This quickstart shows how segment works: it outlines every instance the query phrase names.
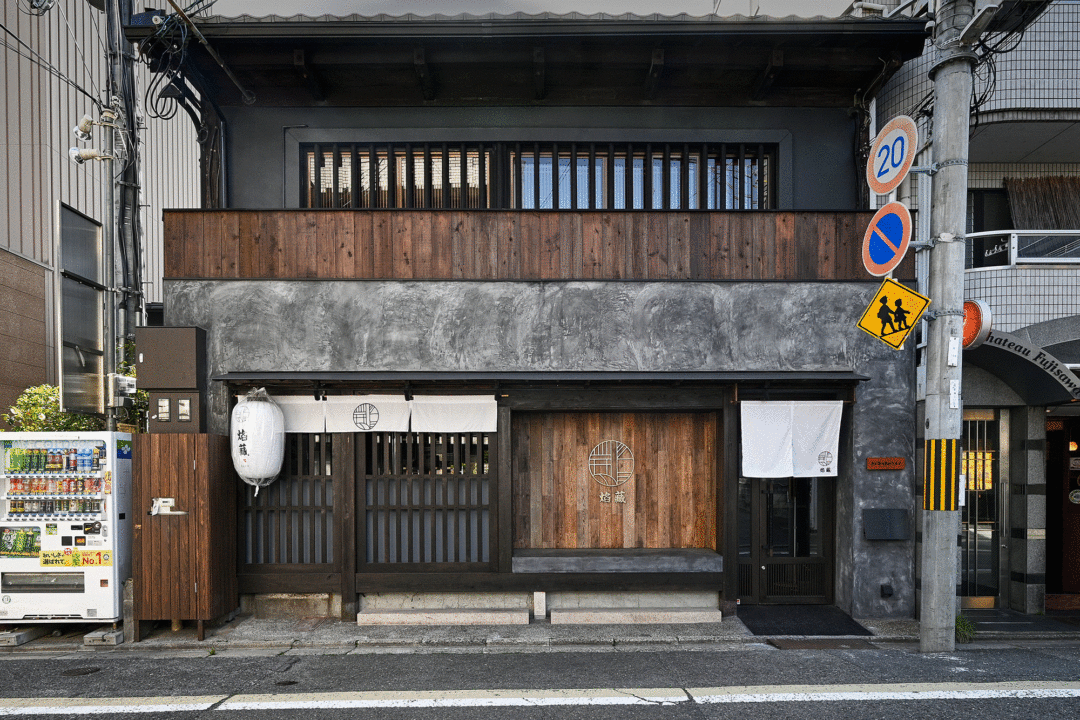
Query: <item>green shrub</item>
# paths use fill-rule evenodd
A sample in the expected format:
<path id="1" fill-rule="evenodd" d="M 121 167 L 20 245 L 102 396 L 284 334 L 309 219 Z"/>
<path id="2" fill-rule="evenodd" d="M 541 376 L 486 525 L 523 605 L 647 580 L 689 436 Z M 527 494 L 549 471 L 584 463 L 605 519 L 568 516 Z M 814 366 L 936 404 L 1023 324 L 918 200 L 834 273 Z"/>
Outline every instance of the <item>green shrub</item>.
<path id="1" fill-rule="evenodd" d="M 972 621 L 961 614 L 956 615 L 955 630 L 955 638 L 957 643 L 969 643 L 974 639 L 976 632 L 975 624 Z"/>
<path id="2" fill-rule="evenodd" d="M 103 419 L 94 416 L 62 412 L 60 408 L 59 395 L 59 387 L 46 384 L 27 388 L 18 398 L 8 414 L 3 415 L 3 419 L 7 422 L 13 431 L 33 432 L 52 431 L 96 431 L 104 429 Z"/>

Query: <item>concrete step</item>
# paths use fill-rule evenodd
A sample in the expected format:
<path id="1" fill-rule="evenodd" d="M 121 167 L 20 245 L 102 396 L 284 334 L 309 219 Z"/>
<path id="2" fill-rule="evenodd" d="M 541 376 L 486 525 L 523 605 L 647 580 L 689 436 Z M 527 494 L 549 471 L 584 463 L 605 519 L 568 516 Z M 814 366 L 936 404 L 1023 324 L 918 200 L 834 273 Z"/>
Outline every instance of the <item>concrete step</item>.
<path id="1" fill-rule="evenodd" d="M 454 608 L 452 609 L 411 609 L 389 610 L 369 610 L 358 613 L 357 624 L 363 626 L 386 625 L 509 625 L 530 624 L 530 613 L 528 609 L 483 608 Z"/>
<path id="2" fill-rule="evenodd" d="M 719 623 L 722 619 L 722 613 L 718 609 L 700 608 L 658 608 L 553 608 L 549 610 L 551 624 L 674 624 Z"/>

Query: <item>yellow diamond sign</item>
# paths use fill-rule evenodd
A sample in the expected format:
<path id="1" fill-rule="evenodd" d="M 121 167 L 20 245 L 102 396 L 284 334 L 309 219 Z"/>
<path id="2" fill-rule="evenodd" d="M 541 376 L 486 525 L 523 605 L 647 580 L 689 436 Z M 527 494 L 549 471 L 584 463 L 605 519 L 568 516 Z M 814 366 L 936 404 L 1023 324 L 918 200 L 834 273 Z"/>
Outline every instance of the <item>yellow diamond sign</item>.
<path id="1" fill-rule="evenodd" d="M 906 339 L 930 303 L 930 299 L 912 290 L 890 278 L 886 278 L 877 291 L 857 324 L 859 328 L 895 349 L 901 348 Z"/>

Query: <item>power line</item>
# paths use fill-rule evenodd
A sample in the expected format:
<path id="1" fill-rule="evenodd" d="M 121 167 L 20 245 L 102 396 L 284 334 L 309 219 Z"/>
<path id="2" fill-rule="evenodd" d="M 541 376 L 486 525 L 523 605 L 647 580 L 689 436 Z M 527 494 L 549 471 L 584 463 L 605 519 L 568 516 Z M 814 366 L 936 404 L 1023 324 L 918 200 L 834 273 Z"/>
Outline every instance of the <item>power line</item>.
<path id="1" fill-rule="evenodd" d="M 0 40 L 0 44 L 22 57 L 41 67 L 54 76 L 85 95 L 98 107 L 102 107 L 99 99 L 55 67 L 23 41 L 8 28 L 0 22 L 0 28 L 9 35 L 20 45 L 33 55 L 27 55 L 16 46 L 12 46 L 7 40 Z"/>

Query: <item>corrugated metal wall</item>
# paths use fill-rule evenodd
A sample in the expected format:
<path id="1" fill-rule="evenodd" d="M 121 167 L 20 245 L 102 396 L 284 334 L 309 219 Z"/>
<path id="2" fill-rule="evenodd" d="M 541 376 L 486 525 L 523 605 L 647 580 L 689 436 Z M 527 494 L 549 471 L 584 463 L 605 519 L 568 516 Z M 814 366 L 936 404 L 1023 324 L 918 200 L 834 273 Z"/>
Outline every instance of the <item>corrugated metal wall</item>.
<path id="1" fill-rule="evenodd" d="M 22 354 L 43 355 L 32 362 L 44 364 L 46 381 L 57 382 L 55 306 L 53 300 L 57 258 L 59 209 L 61 202 L 102 223 L 106 216 L 102 198 L 108 163 L 88 162 L 80 166 L 68 160 L 67 150 L 77 143 L 71 131 L 83 114 L 99 115 L 89 95 L 101 100 L 107 76 L 105 17 L 85 1 L 63 0 L 41 17 L 26 13 L 29 3 L 9 0 L 0 5 L 1 38 L 0 73 L 4 88 L 0 93 L 0 119 L 4 124 L 0 180 L 0 254 L 10 263 L 31 264 L 40 268 L 41 294 L 45 299 L 44 328 L 36 337 L 13 337 L 10 323 L 0 324 L 0 343 L 26 344 Z M 168 122 L 147 118 L 142 138 L 144 257 L 147 300 L 161 301 L 162 237 L 161 208 L 198 206 L 197 146 L 194 128 L 182 112 Z M 0 387 L 23 387 L 41 379 L 29 376 L 16 364 L 0 362 Z M 20 302 L 7 284 L 0 284 L 0 312 L 8 312 Z M 141 95 L 149 74 L 140 64 L 136 80 Z M 9 392 L 0 397 L 0 412 L 7 411 Z M 102 133 L 98 127 L 94 142 L 80 144 L 100 147 Z M 136 13 L 145 7 L 143 2 L 135 2 Z"/>

